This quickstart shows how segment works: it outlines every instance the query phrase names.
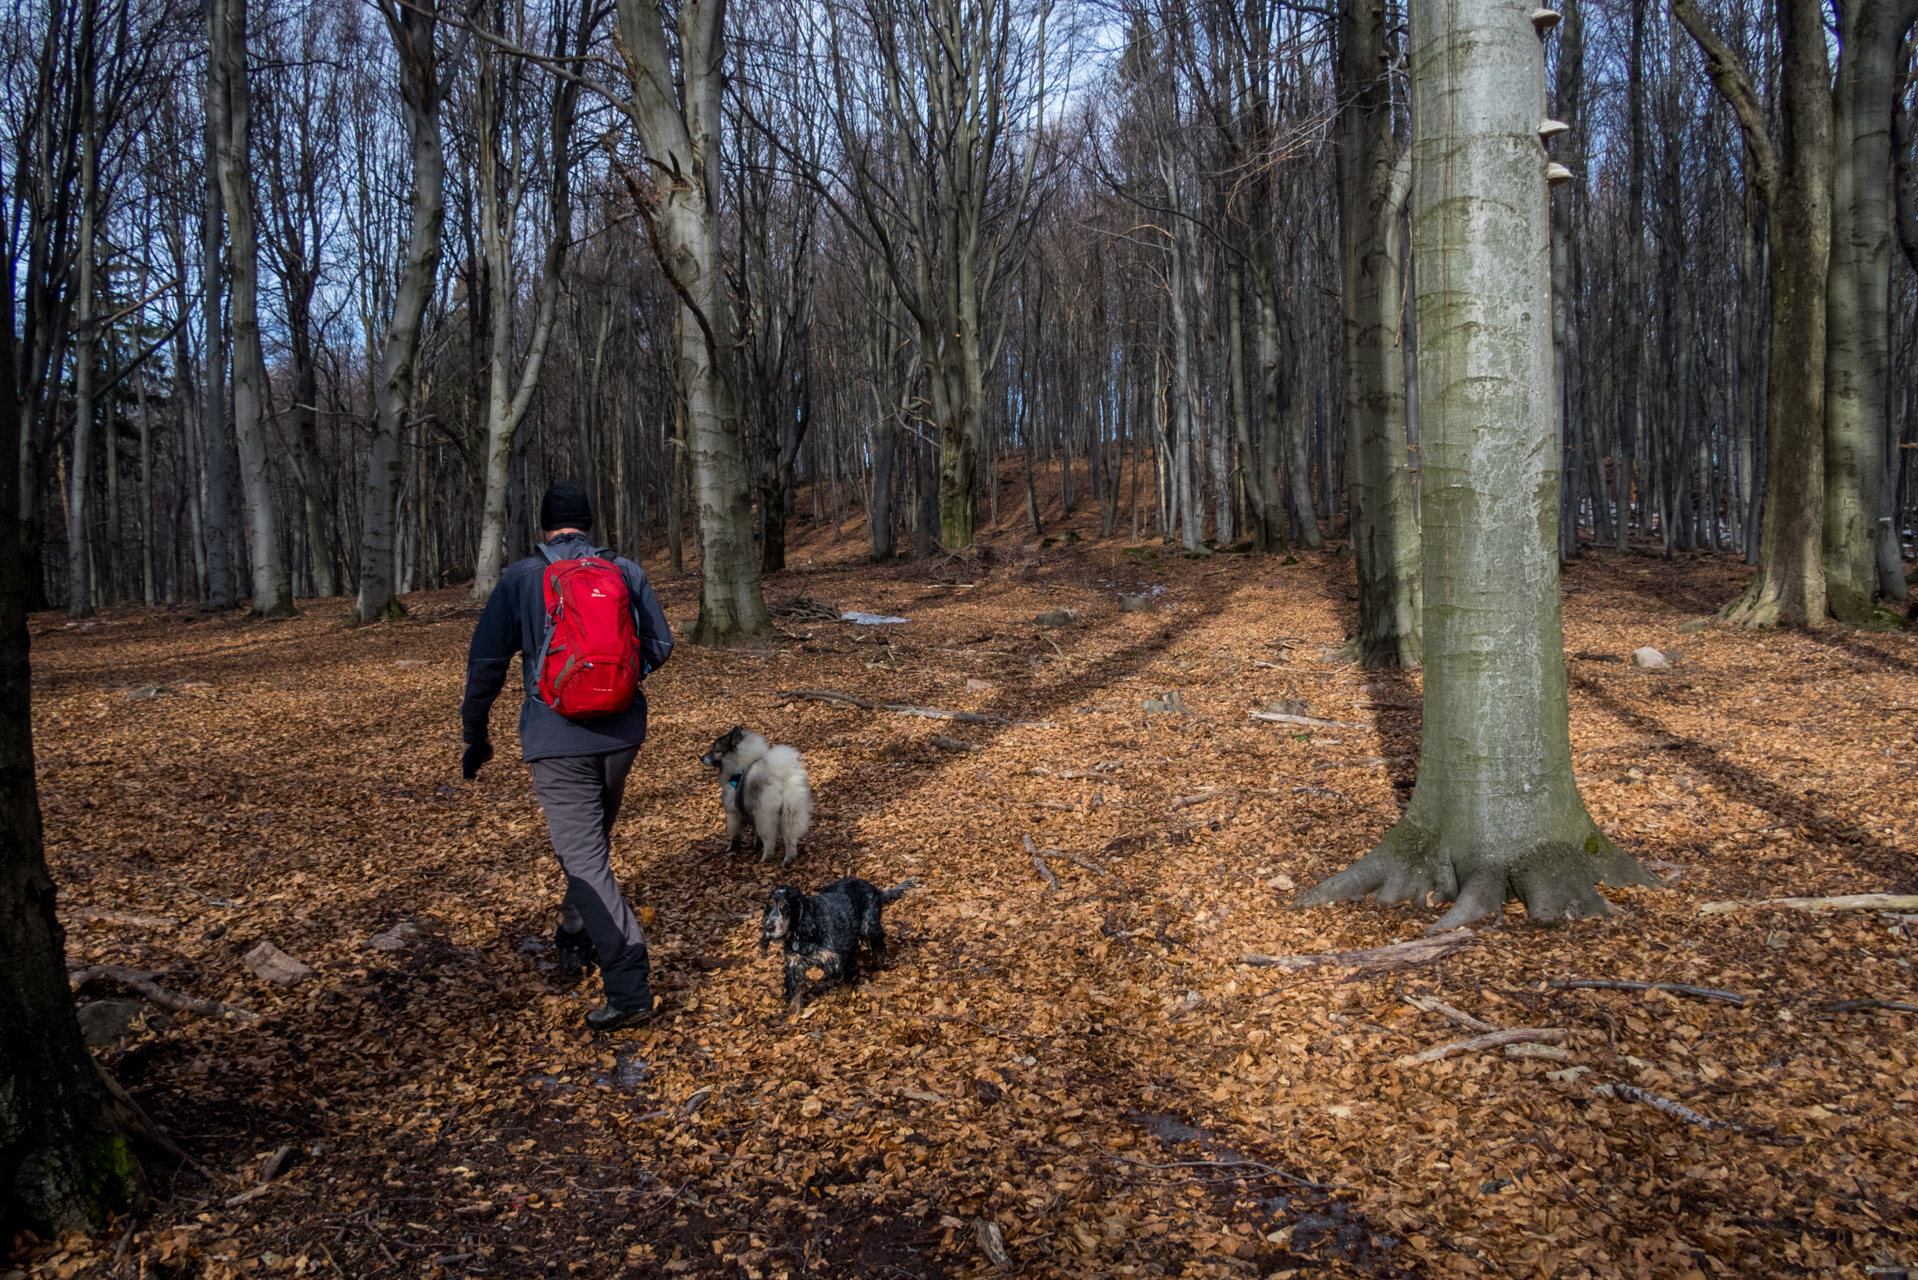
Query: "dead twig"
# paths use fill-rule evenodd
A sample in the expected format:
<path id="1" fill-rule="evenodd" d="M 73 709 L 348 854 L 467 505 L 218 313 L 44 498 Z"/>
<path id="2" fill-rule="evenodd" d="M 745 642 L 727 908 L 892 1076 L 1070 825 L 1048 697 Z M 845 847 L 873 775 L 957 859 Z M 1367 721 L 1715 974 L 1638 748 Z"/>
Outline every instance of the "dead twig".
<path id="1" fill-rule="evenodd" d="M 1865 1010 L 1879 1010 L 1914 1013 L 1918 1013 L 1918 1005 L 1903 1002 L 1889 1001 L 1876 998 L 1865 998 L 1836 1002 L 1827 1007 L 1829 1012 L 1847 1012 Z"/>
<path id="2" fill-rule="evenodd" d="M 1178 798 L 1166 805 L 1169 810 L 1178 810 L 1235 794 L 1237 789 L 1228 787 Z"/>
<path id="3" fill-rule="evenodd" d="M 827 690 L 781 690 L 779 695 L 783 703 L 797 699 L 845 705 L 867 710 L 882 710 L 898 714 L 937 719 L 948 719 L 966 723 L 993 724 L 1015 727 L 1057 728 L 1056 722 L 1040 722 L 1022 721 L 984 713 L 953 711 L 907 704 L 878 704 L 839 692 Z"/>
<path id="4" fill-rule="evenodd" d="M 1445 933 L 1371 949 L 1280 956 L 1249 953 L 1242 955 L 1240 963 L 1263 967 L 1275 967 L 1294 970 L 1323 966 L 1347 967 L 1365 970 L 1389 970 L 1427 964 L 1444 958 L 1470 945 L 1477 938 L 1474 930 L 1463 928 Z"/>
<path id="5" fill-rule="evenodd" d="M 225 1206 L 231 1208 L 263 1196 L 275 1186 L 275 1181 L 293 1150 L 292 1145 L 282 1145 L 271 1155 L 262 1168 L 254 1187 L 226 1199 Z"/>
<path id="6" fill-rule="evenodd" d="M 172 929 L 180 923 L 177 918 L 148 916 L 82 906 L 66 906 L 61 908 L 59 914 L 66 918 L 139 928 Z"/>
<path id="7" fill-rule="evenodd" d="M 1767 908 L 1806 911 L 1843 910 L 1918 911 L 1918 895 L 1902 895 L 1873 893 L 1822 897 L 1790 897 L 1750 901 L 1730 900 L 1709 903 L 1699 908 L 1699 914 L 1709 915 L 1726 914 L 1749 908 Z"/>
<path id="8" fill-rule="evenodd" d="M 68 974 L 71 987 L 76 990 L 95 980 L 108 979 L 139 993 L 155 1003 L 175 1011 L 222 1017 L 232 1021 L 243 1022 L 257 1020 L 260 1015 L 252 1011 L 216 1001 L 187 996 L 164 988 L 155 983 L 150 973 L 120 966 L 96 965 L 72 971 Z"/>
<path id="9" fill-rule="evenodd" d="M 1044 860 L 1036 854 L 1031 857 L 1031 863 L 1053 891 L 1059 890 L 1061 886 L 1059 879 L 1045 864 Z"/>
<path id="10" fill-rule="evenodd" d="M 1022 837 L 1028 852 L 1033 855 L 1036 864 L 1045 859 L 1064 859 L 1094 872 L 1107 879 L 1115 879 L 1114 875 L 1103 867 L 1079 855 L 1055 849 L 1039 849 L 1029 834 Z M 1058 887 L 1055 880 L 1054 887 Z"/>
<path id="11" fill-rule="evenodd" d="M 1470 1030 L 1481 1032 L 1490 1032 L 1497 1029 L 1494 1025 L 1456 1008 L 1440 1000 L 1436 997 L 1401 994 L 1401 999 L 1406 1003 L 1422 1011 L 1437 1013 L 1451 1021 Z"/>
<path id="12" fill-rule="evenodd" d="M 796 699 L 848 705 L 862 709 L 876 710 L 878 704 L 838 692 L 818 690 L 791 690 L 780 692 L 781 701 L 790 701 Z"/>
<path id="13" fill-rule="evenodd" d="M 1250 1168 L 1260 1170 L 1260 1177 L 1278 1177 L 1305 1188 L 1327 1192 L 1342 1189 L 1336 1184 L 1323 1184 L 1305 1178 L 1264 1162 L 1246 1159 L 1178 1161 L 1162 1163 L 1153 1163 L 1132 1159 L 1101 1148 L 1101 1154 L 1118 1163 L 1155 1171 L 1163 1171 L 1188 1168 L 1215 1169 Z"/>
<path id="14" fill-rule="evenodd" d="M 1748 997 L 1732 991 L 1675 983 L 1588 979 L 1561 979 L 1549 981 L 1547 986 L 1558 989 L 1591 989 L 1648 992 L 1653 990 L 1705 999 L 1717 1000 L 1743 1007 L 1748 1001 Z"/>
<path id="15" fill-rule="evenodd" d="M 1254 710 L 1249 713 L 1251 718 L 1266 722 L 1313 727 L 1367 728 L 1372 726 L 1363 723 L 1339 721 L 1284 713 Z"/>
<path id="16" fill-rule="evenodd" d="M 1740 1126 L 1707 1117 L 1673 1100 L 1628 1084 L 1613 1082 L 1594 1087 L 1594 1094 L 1624 1101 L 1641 1103 L 1686 1122 L 1712 1130 L 1738 1130 Z"/>
<path id="17" fill-rule="evenodd" d="M 1570 1034 L 1562 1028 L 1516 1028 L 1490 1032 L 1431 1048 L 1416 1054 L 1400 1056 L 1393 1065 L 1401 1067 L 1433 1063 L 1461 1053 L 1474 1052 L 1516 1044 L 1561 1043 Z"/>

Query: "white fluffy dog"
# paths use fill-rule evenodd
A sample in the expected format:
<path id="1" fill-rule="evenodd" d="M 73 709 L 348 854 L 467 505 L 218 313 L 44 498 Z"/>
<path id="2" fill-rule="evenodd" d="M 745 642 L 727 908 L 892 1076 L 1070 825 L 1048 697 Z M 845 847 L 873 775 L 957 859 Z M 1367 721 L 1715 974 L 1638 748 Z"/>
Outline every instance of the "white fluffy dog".
<path id="1" fill-rule="evenodd" d="M 786 745 L 771 746 L 763 736 L 737 725 L 714 742 L 710 750 L 700 757 L 701 763 L 718 770 L 729 839 L 734 850 L 741 848 L 744 829 L 750 821 L 761 845 L 761 862 L 771 861 L 783 840 L 785 851 L 781 866 L 790 866 L 797 857 L 799 839 L 809 832 L 811 815 L 811 791 L 803 760 L 796 748 Z"/>

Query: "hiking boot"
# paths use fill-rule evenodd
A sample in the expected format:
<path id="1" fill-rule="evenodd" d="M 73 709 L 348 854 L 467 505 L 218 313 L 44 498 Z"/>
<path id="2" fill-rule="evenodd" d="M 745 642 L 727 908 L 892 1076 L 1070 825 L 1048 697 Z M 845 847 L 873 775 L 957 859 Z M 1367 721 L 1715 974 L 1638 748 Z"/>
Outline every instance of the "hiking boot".
<path id="1" fill-rule="evenodd" d="M 641 1024 L 654 1018 L 658 1012 L 657 1001 L 649 996 L 647 1004 L 643 1008 L 621 1009 L 610 1004 L 586 1013 L 585 1022 L 590 1031 L 608 1032 Z"/>
<path id="2" fill-rule="evenodd" d="M 597 967 L 597 956 L 589 936 L 583 929 L 570 931 L 562 928 L 556 931 L 554 942 L 559 977 L 565 982 L 575 982 L 587 973 Z"/>

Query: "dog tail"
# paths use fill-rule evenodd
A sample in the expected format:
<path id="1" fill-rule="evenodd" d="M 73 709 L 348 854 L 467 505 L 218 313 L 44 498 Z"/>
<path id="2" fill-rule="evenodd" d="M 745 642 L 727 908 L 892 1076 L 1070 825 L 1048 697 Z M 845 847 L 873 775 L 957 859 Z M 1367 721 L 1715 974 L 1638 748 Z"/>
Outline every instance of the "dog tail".
<path id="1" fill-rule="evenodd" d="M 883 903 L 890 904 L 896 901 L 909 891 L 917 887 L 919 883 L 916 878 L 909 877 L 894 888 L 882 890 L 880 895 Z"/>
<path id="2" fill-rule="evenodd" d="M 809 833 L 811 817 L 811 796 L 808 776 L 800 753 L 788 744 L 772 747 L 765 757 L 766 765 L 779 781 L 780 807 L 780 830 L 787 836 L 789 844 Z"/>

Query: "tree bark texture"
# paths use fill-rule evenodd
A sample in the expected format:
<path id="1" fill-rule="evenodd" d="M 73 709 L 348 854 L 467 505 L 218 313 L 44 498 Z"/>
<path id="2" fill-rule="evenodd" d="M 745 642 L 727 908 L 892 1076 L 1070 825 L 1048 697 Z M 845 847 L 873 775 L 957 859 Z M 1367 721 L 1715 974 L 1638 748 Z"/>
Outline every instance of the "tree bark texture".
<path id="1" fill-rule="evenodd" d="M 752 536 L 751 495 L 743 452 L 744 427 L 734 370 L 733 332 L 720 241 L 718 188 L 725 43 L 725 0 L 690 0 L 678 9 L 679 64 L 676 69 L 659 9 L 641 0 L 618 0 L 618 42 L 632 94 L 620 104 L 637 131 L 652 173 L 631 182 L 661 266 L 681 300 L 678 352 L 689 430 L 701 565 L 701 607 L 691 640 L 696 644 L 720 646 L 760 645 L 773 634 L 772 620 L 764 602 Z"/>
<path id="2" fill-rule="evenodd" d="M 1419 781 L 1407 811 L 1371 853 L 1303 895 L 1302 906 L 1376 895 L 1383 901 L 1452 901 L 1434 929 L 1452 928 L 1497 911 L 1515 895 L 1535 920 L 1606 913 L 1595 883 L 1648 884 L 1651 878 L 1599 831 L 1583 805 L 1572 774 L 1555 537 L 1557 500 L 1546 155 L 1537 135 L 1544 88 L 1541 47 L 1523 0 L 1435 0 L 1414 7 L 1411 32 L 1415 165 L 1412 248 L 1417 262 L 1424 548 L 1425 702 Z"/>
<path id="3" fill-rule="evenodd" d="M 1673 0 L 1672 10 L 1705 54 L 1709 76 L 1737 116 L 1746 143 L 1751 184 L 1768 207 L 1771 326 L 1768 341 L 1764 492 L 1756 576 L 1750 587 L 1721 611 L 1727 620 L 1746 627 L 1823 625 L 1828 607 L 1822 544 L 1825 455 L 1826 282 L 1831 245 L 1831 100 L 1822 6 L 1814 0 L 1775 0 L 1782 59 L 1780 98 L 1781 145 L 1774 151 L 1763 106 L 1744 64 L 1713 32 L 1692 0 Z"/>
<path id="4" fill-rule="evenodd" d="M 202 353 L 201 432 L 200 446 L 205 482 L 202 521 L 206 574 L 206 603 L 213 610 L 230 609 L 238 600 L 232 562 L 231 442 L 227 427 L 227 353 L 225 307 L 224 203 L 219 176 L 219 145 L 215 127 L 214 78 L 209 75 L 205 88 L 206 126 L 204 136 L 205 187 L 201 247 L 201 305 L 204 340 Z M 209 25 L 214 19 L 220 0 L 207 0 Z"/>
<path id="5" fill-rule="evenodd" d="M 232 401 L 250 560 L 253 614 L 263 617 L 286 617 L 294 614 L 287 572 L 280 552 L 279 523 L 268 467 L 265 410 L 267 379 L 258 308 L 259 257 L 250 148 L 251 110 L 246 64 L 247 36 L 246 0 L 211 0 L 209 7 L 209 52 L 207 100 L 212 109 L 209 124 L 217 143 L 217 167 L 228 233 L 228 272 L 233 362 Z"/>
<path id="6" fill-rule="evenodd" d="M 484 600 L 495 587 L 506 562 L 508 473 L 516 435 L 536 392 L 554 328 L 562 276 L 571 236 L 571 144 L 578 84 L 568 78 L 555 78 L 550 126 L 549 231 L 535 298 L 534 327 L 518 380 L 513 379 L 514 317 L 518 300 L 512 249 L 524 185 L 525 160 L 515 124 L 509 122 L 516 108 L 500 84 L 499 53 L 480 49 L 479 103 L 481 136 L 478 142 L 481 223 L 479 240 L 490 290 L 490 358 L 486 417 L 484 495 L 473 595 Z M 603 492 L 593 477 L 582 473 L 581 482 Z M 505 141 L 509 129 L 514 135 L 510 155 Z M 555 53 L 566 56 L 563 36 Z"/>
<path id="7" fill-rule="evenodd" d="M 80 1033 L 66 974 L 63 933 L 56 916 L 56 890 L 45 860 L 34 767 L 27 618 L 28 562 L 24 555 L 0 554 L 0 1029 L 0 1196 L 0 1240 L 28 1228 L 48 1238 L 66 1230 L 100 1230 L 111 1212 L 138 1207 L 146 1196 L 142 1171 L 109 1106 L 106 1090 Z M 17 547 L 21 543 L 19 469 L 0 466 L 0 544 Z M 22 423 L 18 413 L 0 414 L 0 457 L 18 457 Z M 0 405 L 15 405 L 15 364 L 0 359 Z M 13 356 L 10 313 L 5 356 Z"/>
<path id="8" fill-rule="evenodd" d="M 1918 16 L 1918 0 L 1849 0 L 1840 7 L 1840 53 L 1833 102 L 1831 162 L 1831 253 L 1826 294 L 1826 326 L 1823 558 L 1830 614 L 1849 623 L 1870 619 L 1879 578 L 1881 491 L 1886 475 L 1885 434 L 1889 369 L 1889 285 L 1893 251 L 1891 129 L 1899 83 L 1896 66 L 1899 41 Z"/>
<path id="9" fill-rule="evenodd" d="M 435 47 L 436 9 L 434 2 L 401 4 L 396 0 L 381 0 L 380 8 L 398 52 L 401 103 L 413 168 L 414 189 L 409 237 L 383 346 L 363 503 L 356 618 L 366 624 L 403 613 L 397 599 L 394 554 L 399 497 L 404 471 L 400 437 L 413 397 L 426 307 L 431 298 L 441 257 L 444 214 L 444 156 L 439 126 L 443 93 Z"/>
<path id="10" fill-rule="evenodd" d="M 1338 61 L 1340 114 L 1338 151 L 1343 319 L 1347 371 L 1346 404 L 1350 531 L 1359 591 L 1358 630 L 1348 651 L 1366 668 L 1414 667 L 1421 661 L 1420 536 L 1411 493 L 1401 337 L 1402 211 L 1411 180 L 1411 153 L 1401 155 L 1394 133 L 1385 0 L 1340 0 Z"/>
<path id="11" fill-rule="evenodd" d="M 92 442 L 95 431 L 94 377 L 96 350 L 94 280 L 95 253 L 96 153 L 91 105 L 91 69 L 81 92 L 90 100 L 82 109 L 83 135 L 81 142 L 80 216 L 76 250 L 77 280 L 74 313 L 75 344 L 74 363 L 74 421 L 67 494 L 69 618 L 85 618 L 93 613 L 90 494 L 92 486 Z M 91 40 L 90 23 L 86 26 L 84 39 Z"/>

